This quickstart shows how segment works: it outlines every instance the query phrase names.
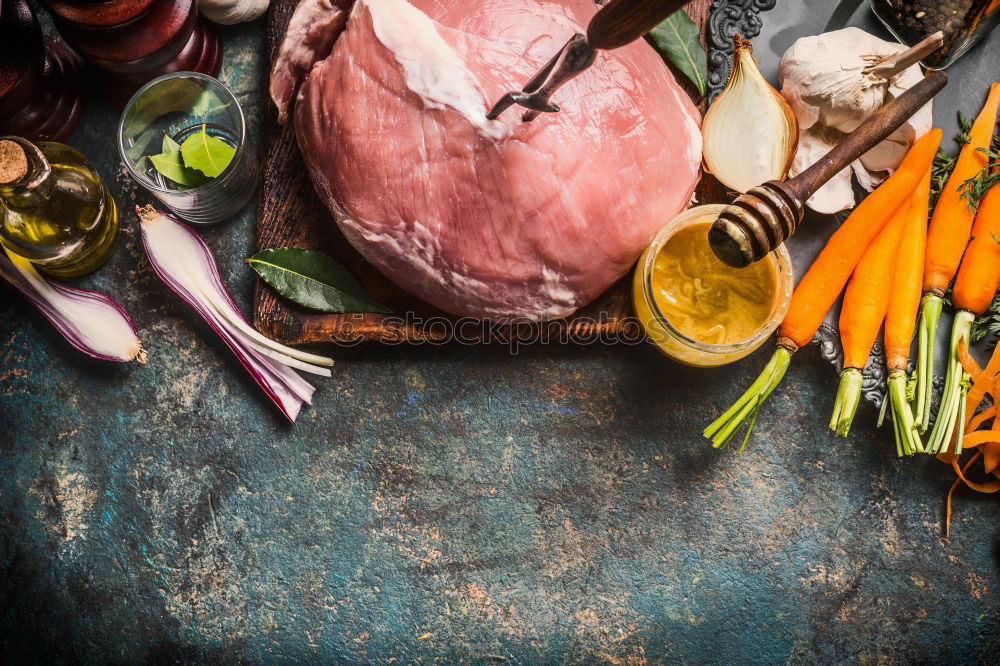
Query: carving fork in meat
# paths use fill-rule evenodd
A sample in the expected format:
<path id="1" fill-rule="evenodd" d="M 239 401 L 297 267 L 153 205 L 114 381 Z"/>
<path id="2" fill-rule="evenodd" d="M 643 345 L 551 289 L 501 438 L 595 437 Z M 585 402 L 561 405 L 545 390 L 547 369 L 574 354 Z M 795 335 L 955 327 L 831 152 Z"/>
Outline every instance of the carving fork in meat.
<path id="1" fill-rule="evenodd" d="M 597 51 L 618 48 L 640 38 L 673 13 L 686 4 L 686 0 L 613 0 L 598 11 L 589 24 L 586 34 L 576 33 L 558 52 L 521 90 L 508 92 L 496 103 L 487 115 L 490 120 L 494 120 L 515 103 L 529 110 L 522 117 L 522 121 L 530 122 L 543 112 L 550 113 L 559 111 L 560 107 L 551 101 L 551 96 L 562 86 L 587 69 L 596 59 Z"/>

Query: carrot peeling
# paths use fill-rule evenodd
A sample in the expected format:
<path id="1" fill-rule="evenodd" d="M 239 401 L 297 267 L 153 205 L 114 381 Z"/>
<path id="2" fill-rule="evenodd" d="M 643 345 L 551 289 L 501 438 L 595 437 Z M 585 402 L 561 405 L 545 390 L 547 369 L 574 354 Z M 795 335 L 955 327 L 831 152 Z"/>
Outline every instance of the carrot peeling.
<path id="1" fill-rule="evenodd" d="M 975 410 L 982 401 L 987 391 L 993 384 L 1000 370 L 1000 343 L 995 348 L 993 353 L 987 365 L 979 375 L 973 379 L 973 383 L 966 399 L 966 410 L 968 414 L 974 414 Z M 973 426 L 969 421 L 968 430 L 975 430 L 979 426 Z"/>
<path id="2" fill-rule="evenodd" d="M 977 392 L 976 400 L 965 403 L 967 408 L 972 413 L 978 408 L 985 394 L 989 394 L 995 404 L 974 415 L 968 420 L 967 428 L 970 432 L 963 437 L 962 448 L 966 450 L 977 449 L 962 467 L 959 463 L 961 455 L 954 450 L 940 453 L 936 456 L 941 462 L 951 465 L 957 477 L 948 492 L 946 502 L 946 539 L 949 535 L 954 491 L 963 483 L 968 487 L 979 492 L 988 493 L 1000 492 L 1000 418 L 998 418 L 998 396 L 1000 396 L 1000 377 L 993 377 L 989 391 Z M 982 457 L 985 473 L 996 478 L 983 482 L 975 482 L 968 479 L 967 475 L 974 462 Z M 991 419 L 994 420 L 989 430 L 977 430 Z M 993 363 L 992 357 L 986 371 L 980 375 L 980 381 Z"/>
<path id="3" fill-rule="evenodd" d="M 996 415 L 996 407 L 991 407 L 974 415 L 968 422 L 966 427 L 967 431 L 972 432 L 976 430 Z"/>

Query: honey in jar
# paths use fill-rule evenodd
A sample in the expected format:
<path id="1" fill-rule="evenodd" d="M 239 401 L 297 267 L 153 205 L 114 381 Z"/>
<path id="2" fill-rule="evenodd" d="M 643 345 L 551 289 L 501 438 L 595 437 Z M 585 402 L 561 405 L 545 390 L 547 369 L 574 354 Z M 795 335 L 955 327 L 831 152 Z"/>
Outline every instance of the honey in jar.
<path id="1" fill-rule="evenodd" d="M 636 314 L 650 339 L 667 355 L 686 364 L 707 367 L 720 365 L 734 361 L 753 351 L 772 333 L 787 310 L 792 284 L 790 261 L 783 247 L 762 260 L 744 268 L 731 268 L 716 257 L 708 244 L 708 229 L 723 207 L 712 205 L 692 208 L 671 221 L 657 236 L 639 261 L 633 284 L 633 302 Z"/>

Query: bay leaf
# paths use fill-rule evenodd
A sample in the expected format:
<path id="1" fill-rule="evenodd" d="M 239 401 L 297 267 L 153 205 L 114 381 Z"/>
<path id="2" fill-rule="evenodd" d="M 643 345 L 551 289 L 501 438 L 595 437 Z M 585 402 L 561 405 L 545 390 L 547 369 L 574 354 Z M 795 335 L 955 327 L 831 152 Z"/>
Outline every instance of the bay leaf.
<path id="1" fill-rule="evenodd" d="M 160 174 L 183 188 L 193 188 L 208 182 L 208 178 L 201 173 L 185 166 L 182 160 L 181 152 L 177 151 L 148 156 L 149 160 Z"/>
<path id="2" fill-rule="evenodd" d="M 165 154 L 170 154 L 180 152 L 180 145 L 174 139 L 164 132 L 161 151 Z"/>
<path id="3" fill-rule="evenodd" d="M 230 102 L 223 102 L 219 95 L 212 90 L 206 88 L 189 110 L 190 116 L 200 117 L 206 120 L 212 120 L 207 117 L 230 106 Z M 233 0 L 227 0 L 232 4 Z"/>
<path id="4" fill-rule="evenodd" d="M 180 147 L 180 151 L 183 158 L 184 165 L 189 168 L 196 169 L 211 178 L 217 177 L 224 172 L 231 162 L 236 152 L 235 148 L 219 138 L 209 135 L 203 126 L 202 130 L 191 135 L 184 140 Z"/>
<path id="5" fill-rule="evenodd" d="M 323 253 L 297 248 L 277 248 L 262 251 L 246 260 L 264 281 L 284 297 L 307 308 L 330 313 L 363 312 L 390 313 L 389 309 L 375 302 L 343 265 Z"/>
<path id="6" fill-rule="evenodd" d="M 661 56 L 677 68 L 695 85 L 701 96 L 705 96 L 708 74 L 707 55 L 700 41 L 700 32 L 697 26 L 687 13 L 682 8 L 671 15 L 648 33 L 648 38 Z"/>

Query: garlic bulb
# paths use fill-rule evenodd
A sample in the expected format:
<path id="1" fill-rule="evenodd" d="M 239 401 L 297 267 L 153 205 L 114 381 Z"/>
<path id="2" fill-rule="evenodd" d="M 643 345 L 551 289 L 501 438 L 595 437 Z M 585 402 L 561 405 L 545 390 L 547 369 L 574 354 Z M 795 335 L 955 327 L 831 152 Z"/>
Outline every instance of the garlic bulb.
<path id="1" fill-rule="evenodd" d="M 261 16 L 267 11 L 270 0 L 200 0 L 199 7 L 202 14 L 209 20 L 219 24 L 228 25 L 251 21 Z"/>
<path id="2" fill-rule="evenodd" d="M 708 109 L 702 124 L 704 165 L 706 169 L 727 187 L 742 193 L 769 180 L 780 180 L 785 177 L 796 151 L 798 132 L 796 117 L 786 101 L 762 76 L 753 57 L 751 44 L 737 34 L 734 39 L 735 51 L 731 74 L 725 88 Z"/>
<path id="3" fill-rule="evenodd" d="M 800 131 L 798 152 L 788 173 L 793 177 L 807 168 L 886 103 L 923 79 L 918 65 L 911 65 L 898 72 L 879 65 L 906 51 L 907 47 L 880 39 L 860 29 L 852 27 L 797 40 L 782 57 L 779 72 L 781 91 L 798 118 Z M 883 181 L 898 165 L 913 142 L 931 128 L 931 106 L 929 102 L 888 138 L 834 177 L 810 198 L 806 205 L 819 213 L 833 213 L 853 207 L 855 199 L 851 181 L 852 170 L 861 186 L 870 191 Z"/>

